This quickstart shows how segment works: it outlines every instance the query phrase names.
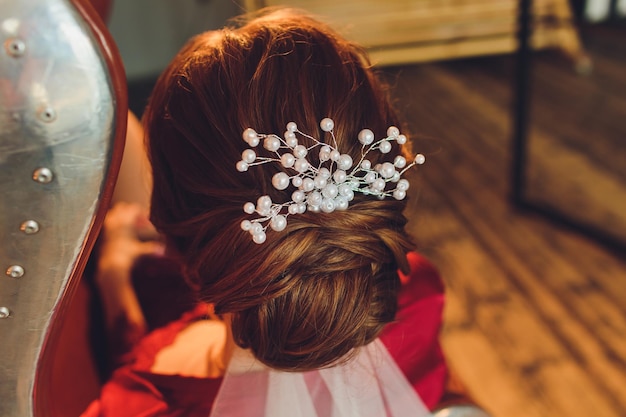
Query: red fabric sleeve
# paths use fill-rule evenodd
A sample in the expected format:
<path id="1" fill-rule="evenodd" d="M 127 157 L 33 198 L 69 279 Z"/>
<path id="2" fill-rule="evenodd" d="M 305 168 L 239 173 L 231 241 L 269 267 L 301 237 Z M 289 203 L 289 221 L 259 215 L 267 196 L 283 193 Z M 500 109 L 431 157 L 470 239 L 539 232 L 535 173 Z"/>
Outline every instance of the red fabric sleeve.
<path id="1" fill-rule="evenodd" d="M 207 417 L 221 384 L 221 378 L 217 379 L 184 377 L 171 375 L 157 375 L 146 372 L 140 372 L 125 367 L 115 372 L 112 378 L 102 389 L 100 399 L 92 403 L 81 417 L 152 417 L 156 416 L 169 417 Z"/>
<path id="2" fill-rule="evenodd" d="M 439 334 L 442 323 L 442 318 L 444 302 L 444 289 L 443 284 L 437 271 L 426 259 L 415 253 L 409 253 L 408 258 L 411 269 L 410 275 L 399 274 L 403 285 L 399 297 L 399 307 L 395 322 L 388 325 L 383 331 L 380 337 L 390 353 L 429 409 L 433 409 L 443 396 L 447 377 L 447 369 L 439 340 Z"/>

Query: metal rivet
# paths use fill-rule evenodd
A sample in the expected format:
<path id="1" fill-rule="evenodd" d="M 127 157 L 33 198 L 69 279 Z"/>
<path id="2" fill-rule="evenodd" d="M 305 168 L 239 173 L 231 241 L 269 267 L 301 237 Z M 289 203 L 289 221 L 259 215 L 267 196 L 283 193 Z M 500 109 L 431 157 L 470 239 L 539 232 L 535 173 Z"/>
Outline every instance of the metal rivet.
<path id="1" fill-rule="evenodd" d="M 56 118 L 56 112 L 53 108 L 48 106 L 45 106 L 40 108 L 38 112 L 38 117 L 43 121 L 47 123 L 53 122 Z"/>
<path id="2" fill-rule="evenodd" d="M 6 271 L 6 275 L 12 278 L 20 278 L 24 275 L 25 271 L 24 271 L 23 267 L 22 267 L 18 265 L 11 265 Z"/>
<path id="3" fill-rule="evenodd" d="M 33 180 L 34 180 L 40 183 L 45 184 L 50 183 L 53 179 L 53 174 L 51 170 L 45 167 L 41 167 L 41 168 L 36 169 L 33 174 Z"/>
<path id="4" fill-rule="evenodd" d="M 0 307 L 0 319 L 4 319 L 9 317 L 11 316 L 11 312 L 7 307 L 1 306 Z"/>
<path id="5" fill-rule="evenodd" d="M 25 43 L 21 39 L 17 38 L 10 38 L 5 41 L 5 49 L 9 55 L 16 58 L 21 56 L 25 53 L 26 47 Z"/>
<path id="6" fill-rule="evenodd" d="M 38 222 L 37 222 L 33 220 L 28 220 L 23 222 L 20 226 L 20 230 L 23 232 L 28 235 L 32 234 L 36 234 L 39 230 L 40 227 Z"/>

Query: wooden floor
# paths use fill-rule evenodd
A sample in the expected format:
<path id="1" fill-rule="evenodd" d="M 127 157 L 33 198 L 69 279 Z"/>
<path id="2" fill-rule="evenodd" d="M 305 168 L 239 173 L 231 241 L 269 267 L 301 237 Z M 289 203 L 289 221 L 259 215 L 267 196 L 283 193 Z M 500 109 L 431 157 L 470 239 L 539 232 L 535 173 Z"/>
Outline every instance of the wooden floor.
<path id="1" fill-rule="evenodd" d="M 413 196 L 409 208 L 410 224 L 422 252 L 435 262 L 449 287 L 443 342 L 449 361 L 481 404 L 496 417 L 626 417 L 626 254 L 608 249 L 573 231 L 564 229 L 542 217 L 516 210 L 509 202 L 511 154 L 512 78 L 514 63 L 511 57 L 491 57 L 468 60 L 385 69 L 400 107 L 410 124 L 411 133 L 418 138 L 415 150 L 427 154 L 427 161 L 412 181 Z M 559 141 L 559 148 L 549 141 L 531 152 L 531 164 L 560 165 L 568 148 L 600 148 L 601 158 L 594 158 L 596 171 L 604 178 L 613 175 L 615 188 L 601 197 L 619 214 L 626 214 L 626 115 L 620 120 L 607 120 L 605 107 L 598 107 L 597 116 L 608 144 L 591 143 L 596 131 L 586 131 L 594 122 L 581 120 L 574 128 L 578 142 Z M 578 103 L 571 98 L 543 107 L 535 107 L 533 131 L 550 138 L 572 130 L 554 109 L 559 106 L 565 115 L 574 111 Z M 597 58 L 591 50 L 595 73 L 626 84 L 626 52 L 619 54 L 607 47 Z M 547 91 L 553 100 L 560 81 L 571 83 L 573 72 L 563 79 L 554 72 L 555 61 L 567 64 L 557 53 L 537 53 L 536 80 L 548 79 L 555 89 Z M 566 208 L 589 202 L 578 194 L 561 192 L 553 196 L 553 202 Z M 595 189 L 597 176 L 581 176 L 572 173 L 583 188 Z M 624 88 L 611 103 L 615 112 L 626 112 Z M 552 180 L 529 172 L 529 178 L 541 185 Z M 538 97 L 547 86 L 538 80 L 533 94 Z M 568 84 L 562 84 L 561 89 L 568 91 Z"/>

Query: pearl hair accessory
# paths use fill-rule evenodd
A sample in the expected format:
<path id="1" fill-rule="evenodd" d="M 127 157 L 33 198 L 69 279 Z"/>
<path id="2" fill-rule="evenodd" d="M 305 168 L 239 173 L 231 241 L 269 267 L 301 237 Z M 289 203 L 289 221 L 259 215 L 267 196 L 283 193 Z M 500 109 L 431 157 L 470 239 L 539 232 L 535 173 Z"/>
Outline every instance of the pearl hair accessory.
<path id="1" fill-rule="evenodd" d="M 261 134 L 250 128 L 244 130 L 243 139 L 251 148 L 242 151 L 242 159 L 236 165 L 238 172 L 245 172 L 252 166 L 278 161 L 285 169 L 292 171 L 292 175 L 282 171 L 275 174 L 272 179 L 272 184 L 276 190 L 285 190 L 291 185 L 297 189 L 291 193 L 291 201 L 280 204 L 274 203 L 268 195 L 260 196 L 256 203 L 250 202 L 245 203 L 243 208 L 244 212 L 251 215 L 255 213 L 262 217 L 254 219 L 241 221 L 241 229 L 251 233 L 254 243 L 261 244 L 266 241 L 266 231 L 268 226 L 275 231 L 281 231 L 286 228 L 288 215 L 300 214 L 306 211 L 330 213 L 336 210 L 346 210 L 353 199 L 356 192 L 383 198 L 391 196 L 397 200 L 405 199 L 409 183 L 407 179 L 401 179 L 402 174 L 412 166 L 425 163 L 425 156 L 418 153 L 410 163 L 401 155 L 395 156 L 393 163 L 387 162 L 374 166 L 366 157 L 369 152 L 377 150 L 384 154 L 390 153 L 392 147 L 391 142 L 395 141 L 401 145 L 406 143 L 407 138 L 394 125 L 388 128 L 386 138 L 375 141 L 374 133 L 368 129 L 361 130 L 357 137 L 362 146 L 361 159 L 355 164 L 350 155 L 340 153 L 333 130 L 334 122 L 329 118 L 324 118 L 320 123 L 321 130 L 331 133 L 333 144 L 327 144 L 299 131 L 295 122 L 289 122 L 282 138 L 274 134 Z M 262 142 L 266 150 L 275 153 L 276 157 L 259 157 L 253 149 Z M 313 166 L 306 157 L 314 148 L 319 148 L 319 166 Z M 296 134 L 311 139 L 314 144 L 309 147 L 299 144 Z M 387 183 L 394 183 L 396 188 L 386 191 Z"/>

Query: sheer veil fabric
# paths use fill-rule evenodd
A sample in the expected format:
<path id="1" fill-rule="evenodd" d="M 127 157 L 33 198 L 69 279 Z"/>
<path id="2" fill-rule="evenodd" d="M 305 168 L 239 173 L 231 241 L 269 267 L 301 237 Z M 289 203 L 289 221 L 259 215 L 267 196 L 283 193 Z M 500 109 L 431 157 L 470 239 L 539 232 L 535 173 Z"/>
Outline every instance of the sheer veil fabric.
<path id="1" fill-rule="evenodd" d="M 210 417 L 418 417 L 432 416 L 427 408 L 395 362 L 381 341 L 377 340 L 361 348 L 354 358 L 343 364 L 331 368 L 306 372 L 285 372 L 273 370 L 259 363 L 249 351 L 236 348 L 211 412 Z"/>

